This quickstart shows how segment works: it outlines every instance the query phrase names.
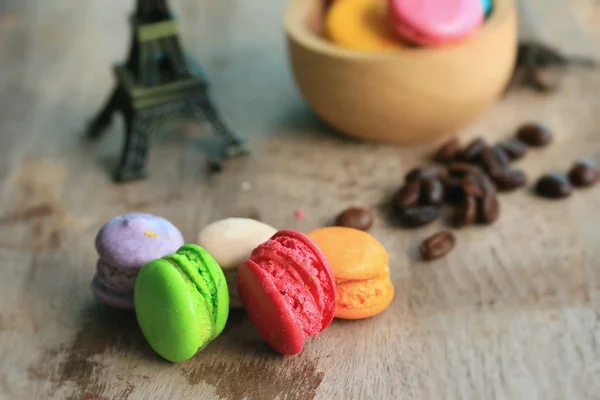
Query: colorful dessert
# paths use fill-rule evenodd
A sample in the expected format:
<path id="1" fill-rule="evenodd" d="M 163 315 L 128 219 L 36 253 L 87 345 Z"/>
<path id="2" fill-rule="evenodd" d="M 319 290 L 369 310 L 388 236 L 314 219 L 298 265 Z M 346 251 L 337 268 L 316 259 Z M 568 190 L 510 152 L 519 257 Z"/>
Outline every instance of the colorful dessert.
<path id="1" fill-rule="evenodd" d="M 133 293 L 134 283 L 140 269 L 147 262 L 174 252 L 185 243 L 180 231 L 170 222 L 163 218 L 151 214 L 141 213 L 129 213 L 116 217 L 105 224 L 96 236 L 95 245 L 99 257 L 96 274 L 92 281 L 92 291 L 97 298 L 105 303 L 118 308 L 133 309 Z"/>
<path id="2" fill-rule="evenodd" d="M 485 16 L 481 0 L 461 0 L 445 1 L 423 0 L 389 0 L 389 12 L 393 27 L 402 39 L 415 44 L 433 46 L 456 41 L 469 35 L 481 25 Z"/>
<path id="3" fill-rule="evenodd" d="M 253 249 L 262 243 L 266 241 L 278 231 L 274 228 L 257 220 L 246 218 L 227 218 L 212 223 L 203 228 L 198 235 L 197 243 L 204 248 L 212 255 L 222 268 L 229 288 L 230 304 L 230 308 L 241 308 L 242 304 L 237 293 L 237 274 L 240 264 L 249 257 Z"/>
<path id="4" fill-rule="evenodd" d="M 488 16 L 492 9 L 493 1 L 491 0 L 479 0 L 481 1 L 484 12 L 485 15 Z"/>
<path id="5" fill-rule="evenodd" d="M 278 231 L 271 239 L 256 247 L 248 259 L 243 262 L 238 273 L 238 291 L 244 307 L 251 321 L 266 342 L 282 355 L 293 355 L 302 351 L 305 340 L 320 333 L 329 326 L 334 316 L 336 300 L 335 285 L 330 265 L 324 255 L 310 238 L 300 232 L 289 230 Z"/>
<path id="6" fill-rule="evenodd" d="M 211 255 L 204 249 L 194 244 L 186 244 L 175 253 L 145 264 L 139 273 L 135 286 L 134 298 L 137 321 L 147 341 L 160 356 L 172 362 L 180 362 L 189 359 L 206 346 L 222 332 L 228 318 L 229 308 L 228 288 L 221 268 Z"/>
<path id="7" fill-rule="evenodd" d="M 329 261 L 332 268 L 336 284 L 337 298 L 335 317 L 343 319 L 362 319 L 376 315 L 384 311 L 392 301 L 394 294 L 394 288 L 390 280 L 388 264 L 389 256 L 383 245 L 371 235 L 363 231 L 345 227 L 325 227 L 311 232 L 308 236 L 317 244 Z"/>
<path id="8" fill-rule="evenodd" d="M 397 37 L 388 16 L 386 2 L 379 0 L 338 0 L 332 4 L 327 14 L 326 25 L 326 32 L 329 39 L 336 44 L 349 49 L 361 51 L 393 51 L 407 47 Z"/>

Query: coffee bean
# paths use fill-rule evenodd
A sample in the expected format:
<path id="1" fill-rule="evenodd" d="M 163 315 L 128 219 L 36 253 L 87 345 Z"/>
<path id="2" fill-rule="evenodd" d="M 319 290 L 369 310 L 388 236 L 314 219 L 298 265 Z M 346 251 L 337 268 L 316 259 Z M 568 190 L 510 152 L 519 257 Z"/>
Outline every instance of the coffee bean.
<path id="1" fill-rule="evenodd" d="M 470 142 L 462 151 L 459 156 L 460 159 L 467 162 L 473 162 L 477 160 L 482 151 L 486 146 L 485 140 L 478 138 Z"/>
<path id="2" fill-rule="evenodd" d="M 429 179 L 437 177 L 439 173 L 438 169 L 433 167 L 425 167 L 423 168 L 415 168 L 408 172 L 405 178 L 406 182 L 412 181 Z"/>
<path id="3" fill-rule="evenodd" d="M 400 215 L 400 220 L 401 224 L 407 227 L 419 227 L 428 224 L 432 222 L 439 217 L 440 213 L 439 207 L 433 206 L 416 206 L 418 207 L 409 208 L 401 211 Z"/>
<path id="4" fill-rule="evenodd" d="M 552 139 L 552 134 L 549 128 L 542 124 L 538 123 L 529 123 L 521 126 L 518 130 L 516 135 L 519 140 L 532 147 L 541 147 L 546 145 L 550 143 Z"/>
<path id="5" fill-rule="evenodd" d="M 481 152 L 480 163 L 484 170 L 491 174 L 496 173 L 502 172 L 503 168 L 498 159 L 494 153 L 491 148 L 486 148 Z"/>
<path id="6" fill-rule="evenodd" d="M 496 186 L 499 191 L 511 191 L 523 186 L 526 182 L 527 178 L 524 172 L 520 170 L 507 170 L 496 172 L 491 174 L 491 178 L 492 178 Z"/>
<path id="7" fill-rule="evenodd" d="M 364 208 L 356 207 L 352 207 L 347 209 L 338 216 L 336 220 L 336 225 L 341 226 L 352 228 L 364 231 L 366 231 L 372 226 L 374 221 L 374 217 L 373 213 L 369 210 Z"/>
<path id="8" fill-rule="evenodd" d="M 457 227 L 461 227 L 473 224 L 477 217 L 477 203 L 475 197 L 469 196 L 465 197 L 460 205 L 456 210 L 453 215 L 453 225 Z"/>
<path id="9" fill-rule="evenodd" d="M 444 196 L 444 187 L 439 179 L 430 179 L 423 181 L 421 192 L 421 203 L 425 205 L 439 205 L 443 202 Z"/>
<path id="10" fill-rule="evenodd" d="M 521 158 L 525 155 L 527 151 L 527 147 L 524 143 L 519 140 L 515 139 L 508 139 L 496 145 L 501 148 L 502 148 L 511 160 L 517 160 Z"/>
<path id="11" fill-rule="evenodd" d="M 581 187 L 586 187 L 591 186 L 597 183 L 599 178 L 599 171 L 597 167 L 591 162 L 586 160 L 582 160 L 575 163 L 569 172 L 568 176 L 570 181 L 574 186 Z"/>
<path id="12" fill-rule="evenodd" d="M 470 197 L 470 196 L 475 197 L 480 197 L 484 194 L 481 188 L 476 181 L 475 175 L 465 177 L 462 181 L 462 189 L 465 196 Z"/>
<path id="13" fill-rule="evenodd" d="M 454 248 L 456 240 L 454 235 L 448 231 L 441 231 L 431 236 L 423 241 L 420 247 L 420 252 L 424 260 L 430 261 L 441 258 L 450 252 Z"/>
<path id="14" fill-rule="evenodd" d="M 485 194 L 495 194 L 496 192 L 496 187 L 494 183 L 492 181 L 487 174 L 486 174 L 482 172 L 474 175 L 475 180 L 478 185 L 481 189 L 484 195 Z"/>
<path id="15" fill-rule="evenodd" d="M 456 162 L 451 164 L 448 168 L 448 174 L 453 177 L 457 178 L 461 178 L 474 173 L 476 173 L 481 170 L 476 166 L 467 163 L 461 162 Z"/>
<path id="16" fill-rule="evenodd" d="M 438 162 L 447 163 L 453 161 L 456 157 L 460 149 L 459 141 L 455 136 L 441 146 L 436 153 L 435 158 Z"/>
<path id="17" fill-rule="evenodd" d="M 497 146 L 493 146 L 491 150 L 495 157 L 501 169 L 505 169 L 509 167 L 510 163 L 510 158 L 502 148 Z"/>
<path id="18" fill-rule="evenodd" d="M 554 174 L 549 174 L 541 177 L 538 181 L 535 188 L 537 194 L 543 197 L 555 199 L 568 197 L 572 192 L 572 186 L 568 179 L 564 175 Z"/>
<path id="19" fill-rule="evenodd" d="M 422 185 L 421 182 L 417 180 L 413 180 L 406 183 L 395 195 L 392 201 L 393 203 L 393 207 L 397 210 L 401 210 L 412 207 L 416 206 L 419 200 Z"/>
<path id="20" fill-rule="evenodd" d="M 477 200 L 477 206 L 478 222 L 485 224 L 490 224 L 494 222 L 498 219 L 500 211 L 500 206 L 496 195 L 489 194 Z"/>
<path id="21" fill-rule="evenodd" d="M 444 200 L 449 203 L 453 204 L 459 202 L 463 197 L 463 193 L 461 185 L 461 179 L 448 175 L 441 175 L 440 180 L 444 188 Z"/>

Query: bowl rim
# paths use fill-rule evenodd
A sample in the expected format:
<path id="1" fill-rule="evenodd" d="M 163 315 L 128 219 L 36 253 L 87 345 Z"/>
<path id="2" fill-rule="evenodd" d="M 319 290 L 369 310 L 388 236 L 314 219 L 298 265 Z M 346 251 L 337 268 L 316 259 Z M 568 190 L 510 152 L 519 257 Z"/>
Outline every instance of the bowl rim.
<path id="1" fill-rule="evenodd" d="M 414 47 L 391 52 L 370 52 L 348 49 L 335 44 L 316 34 L 306 26 L 309 13 L 319 7 L 324 7 L 324 0 L 292 0 L 285 10 L 284 17 L 284 29 L 288 38 L 316 53 L 320 53 L 324 55 L 350 59 L 402 59 L 418 57 L 427 57 L 435 54 L 439 56 L 445 53 L 452 53 L 468 46 L 473 42 L 481 40 L 490 35 L 510 17 L 514 7 L 514 0 L 494 0 L 492 10 L 481 27 L 467 39 L 437 47 Z"/>

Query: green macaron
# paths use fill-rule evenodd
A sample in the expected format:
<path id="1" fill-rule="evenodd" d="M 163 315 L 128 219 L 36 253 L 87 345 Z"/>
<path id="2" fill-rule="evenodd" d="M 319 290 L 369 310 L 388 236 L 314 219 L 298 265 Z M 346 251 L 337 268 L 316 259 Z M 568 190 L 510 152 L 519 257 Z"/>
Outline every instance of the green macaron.
<path id="1" fill-rule="evenodd" d="M 136 279 L 134 291 L 134 303 L 138 323 L 146 339 L 154 350 L 162 357 L 173 362 L 181 362 L 190 358 L 216 338 L 224 328 L 229 314 L 229 297 L 227 285 L 222 269 L 210 254 L 200 246 L 187 243 L 174 254 L 149 262 L 143 266 Z"/>

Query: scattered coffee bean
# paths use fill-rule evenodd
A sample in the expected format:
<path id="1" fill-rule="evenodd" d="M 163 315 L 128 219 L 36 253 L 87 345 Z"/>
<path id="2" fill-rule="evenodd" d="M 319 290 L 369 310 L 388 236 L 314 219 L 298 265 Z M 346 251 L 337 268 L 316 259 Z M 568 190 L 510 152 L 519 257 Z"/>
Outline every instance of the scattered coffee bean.
<path id="1" fill-rule="evenodd" d="M 552 134 L 549 128 L 542 124 L 538 123 L 529 123 L 521 126 L 518 130 L 516 135 L 519 140 L 532 147 L 541 147 L 546 145 L 550 143 L 552 139 Z"/>
<path id="2" fill-rule="evenodd" d="M 475 175 L 465 177 L 462 181 L 462 189 L 465 196 L 480 197 L 484 194 L 482 189 L 476 181 Z"/>
<path id="3" fill-rule="evenodd" d="M 435 160 L 442 163 L 447 163 L 453 161 L 456 157 L 460 149 L 460 145 L 459 141 L 455 136 L 453 138 L 444 143 L 438 150 L 435 156 Z"/>
<path id="4" fill-rule="evenodd" d="M 412 207 L 416 206 L 419 200 L 421 189 L 422 183 L 418 180 L 414 180 L 406 183 L 395 195 L 393 201 L 393 207 L 397 210 L 401 210 Z"/>
<path id="5" fill-rule="evenodd" d="M 461 227 L 473 224 L 477 217 L 477 203 L 475 197 L 469 196 L 464 198 L 462 202 L 453 215 L 453 225 L 457 227 Z"/>
<path id="6" fill-rule="evenodd" d="M 510 165 L 510 158 L 502 148 L 497 146 L 493 146 L 491 150 L 495 157 L 501 169 L 507 169 Z"/>
<path id="7" fill-rule="evenodd" d="M 485 140 L 478 138 L 472 141 L 460 152 L 459 157 L 462 160 L 468 162 L 473 162 L 477 160 L 482 151 L 486 146 Z"/>
<path id="8" fill-rule="evenodd" d="M 366 231 L 372 226 L 374 221 L 374 215 L 370 210 L 363 208 L 356 207 L 352 207 L 347 209 L 338 216 L 336 220 L 336 225 L 341 226 L 352 228 L 364 231 Z"/>
<path id="9" fill-rule="evenodd" d="M 444 197 L 444 187 L 439 179 L 430 179 L 423 181 L 421 192 L 421 203 L 424 205 L 441 205 L 443 201 Z"/>
<path id="10" fill-rule="evenodd" d="M 431 261 L 442 257 L 449 253 L 454 248 L 456 240 L 454 235 L 448 231 L 441 231 L 431 236 L 423 241 L 420 247 L 421 254 L 424 260 Z"/>
<path id="11" fill-rule="evenodd" d="M 479 168 L 473 165 L 467 163 L 461 162 L 456 162 L 451 164 L 448 168 L 448 174 L 451 176 L 459 179 L 471 174 L 476 173 L 481 170 Z"/>
<path id="12" fill-rule="evenodd" d="M 425 167 L 423 168 L 415 168 L 408 172 L 405 178 L 406 182 L 412 181 L 429 179 L 437 177 L 439 173 L 438 169 L 433 167 Z"/>
<path id="13" fill-rule="evenodd" d="M 496 172 L 490 175 L 499 191 L 511 191 L 523 186 L 526 182 L 527 178 L 524 172 L 520 170 L 506 170 L 504 171 Z"/>
<path id="14" fill-rule="evenodd" d="M 599 178 L 599 171 L 597 167 L 591 162 L 586 160 L 582 160 L 575 163 L 569 172 L 568 176 L 570 181 L 574 186 L 579 187 L 586 187 L 591 186 L 597 183 Z"/>
<path id="15" fill-rule="evenodd" d="M 480 162 L 485 171 L 491 174 L 500 173 L 504 169 L 503 167 L 494 153 L 491 148 L 486 148 L 481 152 Z"/>
<path id="16" fill-rule="evenodd" d="M 490 224 L 494 222 L 498 219 L 500 211 L 500 206 L 496 195 L 489 194 L 477 200 L 477 206 L 478 222 L 486 224 Z"/>
<path id="17" fill-rule="evenodd" d="M 511 160 L 517 160 L 525 156 L 527 151 L 527 147 L 524 143 L 519 140 L 515 139 L 508 139 L 496 145 L 501 148 L 502 148 Z"/>
<path id="18" fill-rule="evenodd" d="M 399 216 L 401 224 L 407 227 L 418 227 L 423 226 L 432 222 L 439 217 L 440 213 L 439 207 L 435 206 L 416 206 L 418 207 L 409 208 L 401 211 Z"/>
<path id="19" fill-rule="evenodd" d="M 572 192 L 572 186 L 568 179 L 564 175 L 556 174 L 549 174 L 541 177 L 538 181 L 535 188 L 537 194 L 543 197 L 555 199 L 568 197 Z"/>

